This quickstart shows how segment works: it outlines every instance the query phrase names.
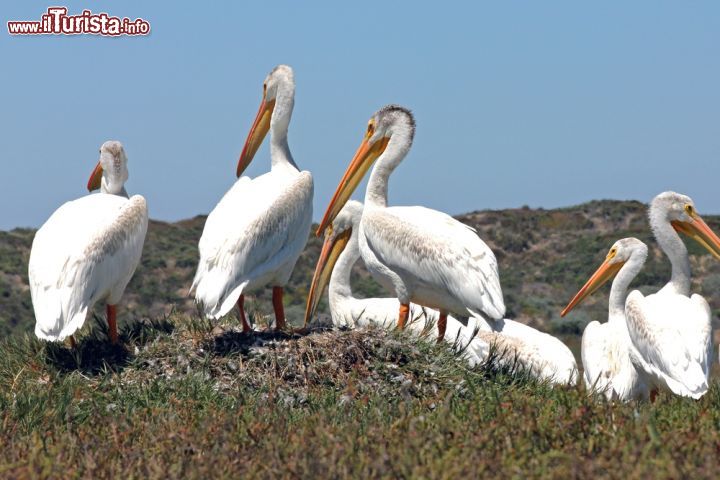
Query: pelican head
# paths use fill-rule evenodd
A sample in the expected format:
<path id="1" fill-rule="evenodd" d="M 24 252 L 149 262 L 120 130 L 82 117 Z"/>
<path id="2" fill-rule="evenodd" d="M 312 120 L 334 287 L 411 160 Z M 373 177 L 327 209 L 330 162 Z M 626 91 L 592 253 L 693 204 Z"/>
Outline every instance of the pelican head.
<path id="1" fill-rule="evenodd" d="M 266 77 L 263 84 L 263 95 L 259 109 L 239 159 L 237 167 L 237 177 L 240 177 L 252 160 L 269 130 L 273 126 L 273 134 L 287 133 L 294 102 L 295 82 L 292 68 L 286 65 L 277 65 Z"/>
<path id="2" fill-rule="evenodd" d="M 120 194 L 124 191 L 124 185 L 128 178 L 127 159 L 123 146 L 119 141 L 106 141 L 100 148 L 100 158 L 88 181 L 87 187 L 90 192 L 101 188 L 103 193 Z"/>
<path id="3" fill-rule="evenodd" d="M 641 241 L 632 237 L 621 239 L 614 243 L 606 256 L 605 260 L 590 278 L 577 293 L 561 313 L 562 318 L 587 297 L 604 285 L 607 281 L 614 277 L 625 264 L 634 256 L 644 263 L 648 252 L 647 246 Z"/>
<path id="4" fill-rule="evenodd" d="M 362 215 L 363 207 L 362 203 L 350 199 L 325 231 L 325 238 L 319 259 L 315 269 L 307 302 L 305 317 L 306 326 L 316 311 L 324 290 L 328 283 L 337 260 L 350 241 L 354 230 L 356 230 Z"/>
<path id="5" fill-rule="evenodd" d="M 411 146 L 415 130 L 415 120 L 410 110 L 397 105 L 387 105 L 375 113 L 370 119 L 363 139 L 350 164 L 340 182 L 316 233 L 319 237 L 338 214 L 363 178 L 366 173 L 375 160 L 385 153 L 392 154 L 387 157 L 394 162 L 389 168 L 394 168 L 403 158 Z"/>
<path id="6" fill-rule="evenodd" d="M 698 214 L 693 201 L 689 196 L 670 191 L 659 194 L 652 200 L 649 213 L 650 217 L 659 217 L 666 222 L 670 223 L 674 229 L 694 239 L 709 251 L 715 258 L 720 259 L 720 238 L 715 234 Z"/>

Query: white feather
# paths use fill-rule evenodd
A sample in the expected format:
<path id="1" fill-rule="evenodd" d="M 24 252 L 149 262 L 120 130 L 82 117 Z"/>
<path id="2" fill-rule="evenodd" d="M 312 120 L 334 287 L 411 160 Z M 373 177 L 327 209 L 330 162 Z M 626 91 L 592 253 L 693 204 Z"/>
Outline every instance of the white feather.
<path id="1" fill-rule="evenodd" d="M 473 229 L 443 213 L 422 207 L 365 208 L 360 225 L 360 250 L 370 272 L 384 285 L 395 290 L 407 289 L 412 300 L 430 307 L 441 308 L 462 315 L 479 316 L 492 319 L 503 319 L 505 308 L 499 280 L 497 261 L 492 251 L 477 235 Z M 388 270 L 402 280 L 402 287 L 393 281 L 393 275 L 388 275 Z"/>
<path id="2" fill-rule="evenodd" d="M 269 284 L 285 285 L 307 241 L 312 219 L 313 180 L 309 172 L 290 172 L 280 169 L 274 169 L 254 179 L 241 177 L 225 195 L 208 217 L 199 243 L 200 261 L 191 289 L 195 291 L 197 302 L 204 307 L 205 314 L 211 318 L 218 318 L 228 313 L 243 292 Z"/>
<path id="3" fill-rule="evenodd" d="M 630 360 L 630 344 L 626 328 L 623 324 L 613 323 L 600 323 L 594 320 L 586 326 L 582 339 L 582 361 L 584 369 L 584 380 L 586 387 L 602 393 L 609 399 L 616 399 L 622 401 L 647 398 L 649 391 Z"/>
<path id="4" fill-rule="evenodd" d="M 701 297 L 694 295 L 692 299 L 682 295 L 663 292 L 645 297 L 637 290 L 630 293 L 626 302 L 626 312 L 628 331 L 632 341 L 631 358 L 637 369 L 645 374 L 654 385 L 666 388 L 678 395 L 699 398 L 708 390 L 709 351 L 707 346 L 710 341 L 710 309 Z"/>
<path id="5" fill-rule="evenodd" d="M 36 317 L 35 333 L 40 338 L 51 340 L 62 340 L 81 328 L 89 311 L 95 302 L 105 299 L 112 305 L 119 301 L 140 260 L 148 222 L 147 206 L 144 197 L 137 195 L 129 199 L 122 196 L 100 193 L 68 202 L 59 208 L 37 232 L 33 242 L 29 264 L 29 275 L 32 299 Z"/>

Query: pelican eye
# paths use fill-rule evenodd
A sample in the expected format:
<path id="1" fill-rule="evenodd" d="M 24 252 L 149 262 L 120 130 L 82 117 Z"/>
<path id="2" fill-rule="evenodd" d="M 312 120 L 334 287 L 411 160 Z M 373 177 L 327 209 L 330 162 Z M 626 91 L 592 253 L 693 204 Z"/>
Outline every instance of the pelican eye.
<path id="1" fill-rule="evenodd" d="M 615 257 L 617 253 L 617 250 L 614 246 L 609 252 L 606 258 L 608 260 L 609 260 Z"/>
<path id="2" fill-rule="evenodd" d="M 688 216 L 689 216 L 692 218 L 694 218 L 696 214 L 695 210 L 692 205 L 688 204 L 686 205 L 685 205 L 684 209 Z"/>
<path id="3" fill-rule="evenodd" d="M 373 120 L 372 122 L 371 120 L 368 124 L 366 136 L 369 138 L 374 134 L 375 128 Z"/>

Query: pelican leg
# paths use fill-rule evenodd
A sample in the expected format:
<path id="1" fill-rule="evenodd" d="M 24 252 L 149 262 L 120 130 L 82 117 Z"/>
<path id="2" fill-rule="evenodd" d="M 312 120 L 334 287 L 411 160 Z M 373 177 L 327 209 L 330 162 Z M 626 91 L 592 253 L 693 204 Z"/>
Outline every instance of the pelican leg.
<path id="1" fill-rule="evenodd" d="M 444 339 L 447 325 L 447 313 L 441 310 L 439 318 L 437 323 L 438 331 L 438 338 L 437 342 L 441 344 Z"/>
<path id="2" fill-rule="evenodd" d="M 252 328 L 247 321 L 244 309 L 244 295 L 241 294 L 239 298 L 237 303 L 239 312 L 239 316 L 242 323 L 242 329 L 243 333 L 247 333 L 252 331 Z"/>
<path id="3" fill-rule="evenodd" d="M 76 340 L 75 340 L 73 335 L 70 335 L 68 338 L 69 345 L 72 350 L 74 350 L 78 347 L 77 346 Z"/>
<path id="4" fill-rule="evenodd" d="M 286 329 L 286 325 L 283 304 L 283 288 L 276 285 L 273 289 L 272 300 L 275 314 L 276 324 L 276 330 L 280 331 Z"/>
<path id="5" fill-rule="evenodd" d="M 111 305 L 107 304 L 106 309 L 107 317 L 110 340 L 112 344 L 118 344 L 118 334 L 116 316 L 116 305 Z"/>
<path id="6" fill-rule="evenodd" d="M 400 330 L 404 330 L 406 324 L 409 317 L 409 304 L 403 304 L 401 303 L 399 311 L 399 315 L 397 328 Z"/>
<path id="7" fill-rule="evenodd" d="M 656 400 L 658 395 L 658 389 L 652 389 L 650 393 L 650 399 L 651 403 L 655 403 Z"/>

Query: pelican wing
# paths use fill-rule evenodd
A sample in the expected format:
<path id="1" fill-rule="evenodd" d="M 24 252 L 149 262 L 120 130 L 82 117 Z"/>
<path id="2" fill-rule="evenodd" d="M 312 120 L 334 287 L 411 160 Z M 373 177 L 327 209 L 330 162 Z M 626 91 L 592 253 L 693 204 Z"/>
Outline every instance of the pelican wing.
<path id="1" fill-rule="evenodd" d="M 577 382 L 578 370 L 575 358 L 569 348 L 559 339 L 549 334 L 540 331 L 521 322 L 508 319 L 503 319 L 490 323 L 491 329 L 505 338 L 514 339 L 519 347 L 517 351 L 520 359 L 527 358 L 526 362 L 534 362 L 539 378 L 546 379 L 559 384 L 569 384 L 573 385 Z"/>
<path id="2" fill-rule="evenodd" d="M 712 316 L 711 309 L 707 301 L 701 295 L 693 294 L 690 299 L 690 302 L 694 307 L 695 314 L 688 317 L 693 324 L 692 329 L 683 330 L 690 351 L 694 359 L 702 365 L 706 379 L 709 379 L 711 364 L 713 346 L 712 337 Z"/>
<path id="3" fill-rule="evenodd" d="M 581 354 L 584 371 L 584 379 L 586 387 L 605 394 L 609 398 L 612 394 L 612 387 L 606 365 L 610 357 L 610 348 L 608 344 L 606 332 L 608 323 L 604 325 L 596 321 L 592 321 L 586 326 L 582 337 Z"/>
<path id="4" fill-rule="evenodd" d="M 518 368 L 523 371 L 542 381 L 546 381 L 556 384 L 575 384 L 577 371 L 574 359 L 570 368 L 562 363 L 557 363 L 557 358 L 547 355 L 547 350 L 530 338 L 521 338 L 504 334 L 497 331 L 489 331 L 480 330 L 477 335 L 476 340 L 487 344 L 490 349 L 494 348 L 497 356 L 494 360 L 497 364 L 513 370 Z"/>
<path id="5" fill-rule="evenodd" d="M 701 362 L 698 353 L 693 351 L 697 349 L 697 341 L 687 342 L 692 336 L 682 330 L 690 324 L 699 322 L 702 316 L 708 319 L 709 309 L 705 310 L 702 306 L 681 295 L 672 295 L 656 294 L 645 297 L 636 289 L 628 295 L 625 309 L 628 331 L 632 345 L 633 360 L 638 363 L 637 367 L 656 381 L 666 385 L 675 394 L 697 398 L 701 397 L 708 389 L 706 373 L 707 369 Z M 707 354 L 707 343 L 703 351 Z"/>
<path id="6" fill-rule="evenodd" d="M 234 305 L 243 291 L 252 280 L 263 278 L 280 269 L 292 269 L 308 239 L 312 218 L 313 181 L 309 172 L 301 172 L 290 177 L 278 175 L 273 171 L 251 180 L 246 177 L 240 178 L 227 193 L 208 217 L 199 243 L 200 259 L 197 272 L 191 288 L 196 294 L 196 300 L 205 307 L 206 316 L 217 318 L 226 314 Z"/>
<path id="7" fill-rule="evenodd" d="M 506 312 L 499 280 L 497 261 L 491 249 L 479 238 L 474 229 L 443 213 L 422 207 L 391 207 L 380 209 L 366 209 L 363 215 L 361 226 L 368 244 L 380 261 L 393 271 L 403 272 L 433 288 L 448 292 L 467 308 L 469 315 L 484 314 L 493 319 L 501 319 Z"/>
<path id="8" fill-rule="evenodd" d="M 148 222 L 147 206 L 144 197 L 137 195 L 129 199 L 120 196 L 105 194 L 94 194 L 69 202 L 60 207 L 38 231 L 33 242 L 29 264 L 29 275 L 31 291 L 36 318 L 35 332 L 38 337 L 50 340 L 62 340 L 81 327 L 86 317 L 88 309 L 97 301 L 104 298 L 113 303 L 119 300 L 140 260 Z"/>

